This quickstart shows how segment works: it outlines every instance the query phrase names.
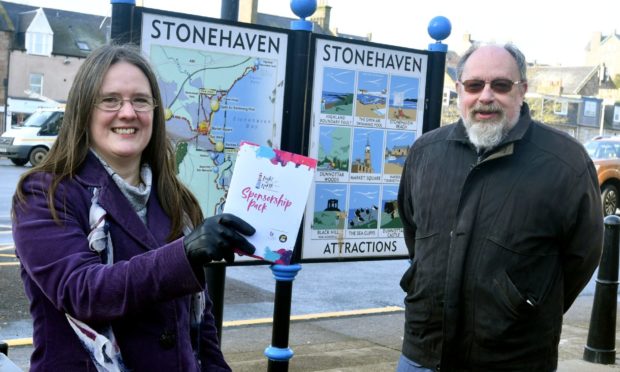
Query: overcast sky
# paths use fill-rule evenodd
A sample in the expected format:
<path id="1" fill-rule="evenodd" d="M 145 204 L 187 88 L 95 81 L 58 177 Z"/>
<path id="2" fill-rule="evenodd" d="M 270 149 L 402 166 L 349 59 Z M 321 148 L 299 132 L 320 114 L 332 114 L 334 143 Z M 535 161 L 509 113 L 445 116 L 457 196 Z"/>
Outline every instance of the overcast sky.
<path id="1" fill-rule="evenodd" d="M 427 31 L 429 21 L 434 17 L 440 15 L 447 17 L 452 23 L 452 33 L 445 42 L 452 49 L 458 49 L 464 34 L 469 32 L 474 40 L 503 42 L 511 41 L 523 50 L 529 62 L 560 64 L 565 66 L 582 65 L 584 61 L 584 50 L 594 32 L 602 32 L 605 36 L 620 31 L 620 0 L 557 1 L 549 0 L 522 0 L 518 1 L 476 0 L 461 1 L 453 0 L 433 0 L 427 1 L 397 0 L 364 1 L 358 0 L 327 0 L 332 9 L 330 25 L 345 33 L 360 35 L 372 34 L 372 41 L 387 44 L 426 50 L 432 41 Z M 143 6 L 153 8 L 220 18 L 221 0 L 143 0 Z M 15 2 L 51 8 L 57 8 L 102 15 L 111 15 L 111 0 L 9 0 Z M 259 12 L 295 17 L 290 8 L 290 0 L 259 0 Z"/>

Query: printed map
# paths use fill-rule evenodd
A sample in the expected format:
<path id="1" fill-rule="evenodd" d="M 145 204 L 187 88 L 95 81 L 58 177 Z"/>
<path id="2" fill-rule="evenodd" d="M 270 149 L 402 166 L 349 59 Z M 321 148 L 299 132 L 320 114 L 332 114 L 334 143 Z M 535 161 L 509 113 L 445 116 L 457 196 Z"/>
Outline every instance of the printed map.
<path id="1" fill-rule="evenodd" d="M 261 145 L 273 146 L 275 140 L 279 138 L 278 124 L 281 119 L 276 117 L 276 96 L 282 94 L 283 81 L 277 81 L 277 60 L 210 52 L 168 46 L 152 45 L 150 52 L 150 62 L 157 72 L 165 112 L 167 132 L 175 147 L 179 176 L 198 198 L 205 216 L 210 216 L 221 212 L 232 173 L 236 151 L 241 141 L 248 141 Z"/>

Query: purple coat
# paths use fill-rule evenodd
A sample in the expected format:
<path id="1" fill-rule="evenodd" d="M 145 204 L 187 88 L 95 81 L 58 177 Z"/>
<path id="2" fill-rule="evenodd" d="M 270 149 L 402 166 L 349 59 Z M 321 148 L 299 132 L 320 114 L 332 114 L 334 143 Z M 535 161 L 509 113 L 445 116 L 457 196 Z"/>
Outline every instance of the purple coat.
<path id="1" fill-rule="evenodd" d="M 22 263 L 21 274 L 27 295 L 31 303 L 34 332 L 33 336 L 34 350 L 31 359 L 31 371 L 95 371 L 94 365 L 63 314 L 67 313 L 97 329 L 111 323 L 126 366 L 135 371 L 230 371 L 217 344 L 217 336 L 208 296 L 201 333 L 201 354 L 199 363 L 193 352 L 190 338 L 190 295 L 204 289 L 204 278 L 197 279 L 185 255 L 182 239 L 166 242 L 171 226 L 170 220 L 158 202 L 155 179 L 147 207 L 148 227 L 142 222 L 125 197 L 97 159 L 91 153 L 73 179 L 63 181 L 59 186 L 54 198 L 62 225 L 53 220 L 46 200 L 51 178 L 49 174 L 36 174 L 29 177 L 23 185 L 28 207 L 24 211 L 16 207 L 17 217 L 13 225 L 13 235 L 17 254 Z M 88 248 L 89 212 L 93 187 L 100 188 L 99 204 L 107 211 L 114 251 L 115 264 L 107 266 L 102 263 L 100 257 Z"/>

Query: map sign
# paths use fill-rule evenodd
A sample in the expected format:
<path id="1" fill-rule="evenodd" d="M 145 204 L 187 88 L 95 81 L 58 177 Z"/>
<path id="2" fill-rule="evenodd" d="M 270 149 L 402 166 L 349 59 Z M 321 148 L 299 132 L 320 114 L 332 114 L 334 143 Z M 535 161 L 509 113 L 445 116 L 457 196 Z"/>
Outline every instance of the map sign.
<path id="1" fill-rule="evenodd" d="M 370 258 L 407 255 L 402 226 L 396 203 L 399 181 L 409 148 L 422 131 L 428 57 L 424 54 L 413 51 L 359 43 L 351 43 L 316 37 L 315 48 L 309 156 L 318 159 L 316 174 L 305 213 L 302 259 Z"/>
<path id="2" fill-rule="evenodd" d="M 142 17 L 141 48 L 155 69 L 162 96 L 167 132 L 173 143 L 180 177 L 197 197 L 205 216 L 222 213 L 237 151 L 242 140 L 279 149 L 280 143 L 288 35 L 284 33 L 227 25 L 210 20 L 189 19 L 158 13 L 144 12 Z"/>

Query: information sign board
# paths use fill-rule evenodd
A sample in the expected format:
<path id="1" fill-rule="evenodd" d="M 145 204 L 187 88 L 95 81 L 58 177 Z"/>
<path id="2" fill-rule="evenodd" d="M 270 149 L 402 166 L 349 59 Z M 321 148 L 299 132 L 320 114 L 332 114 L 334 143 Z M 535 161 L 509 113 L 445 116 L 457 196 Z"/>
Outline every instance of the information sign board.
<path id="1" fill-rule="evenodd" d="M 162 95 L 166 118 L 167 131 L 174 145 L 180 177 L 197 197 L 206 217 L 222 213 L 237 151 L 242 140 L 279 149 L 282 126 L 288 41 L 288 32 L 255 26 L 247 27 L 238 23 L 231 24 L 214 19 L 143 9 L 140 42 L 142 51 L 149 59 L 156 72 Z"/>
<path id="2" fill-rule="evenodd" d="M 402 225 L 396 204 L 396 197 L 403 165 L 411 145 L 422 132 L 428 60 L 427 52 L 368 43 L 345 42 L 339 39 L 316 36 L 313 42 L 313 82 L 308 156 L 318 159 L 315 180 L 305 212 L 302 260 L 329 260 L 353 258 L 381 258 L 407 255 Z"/>

